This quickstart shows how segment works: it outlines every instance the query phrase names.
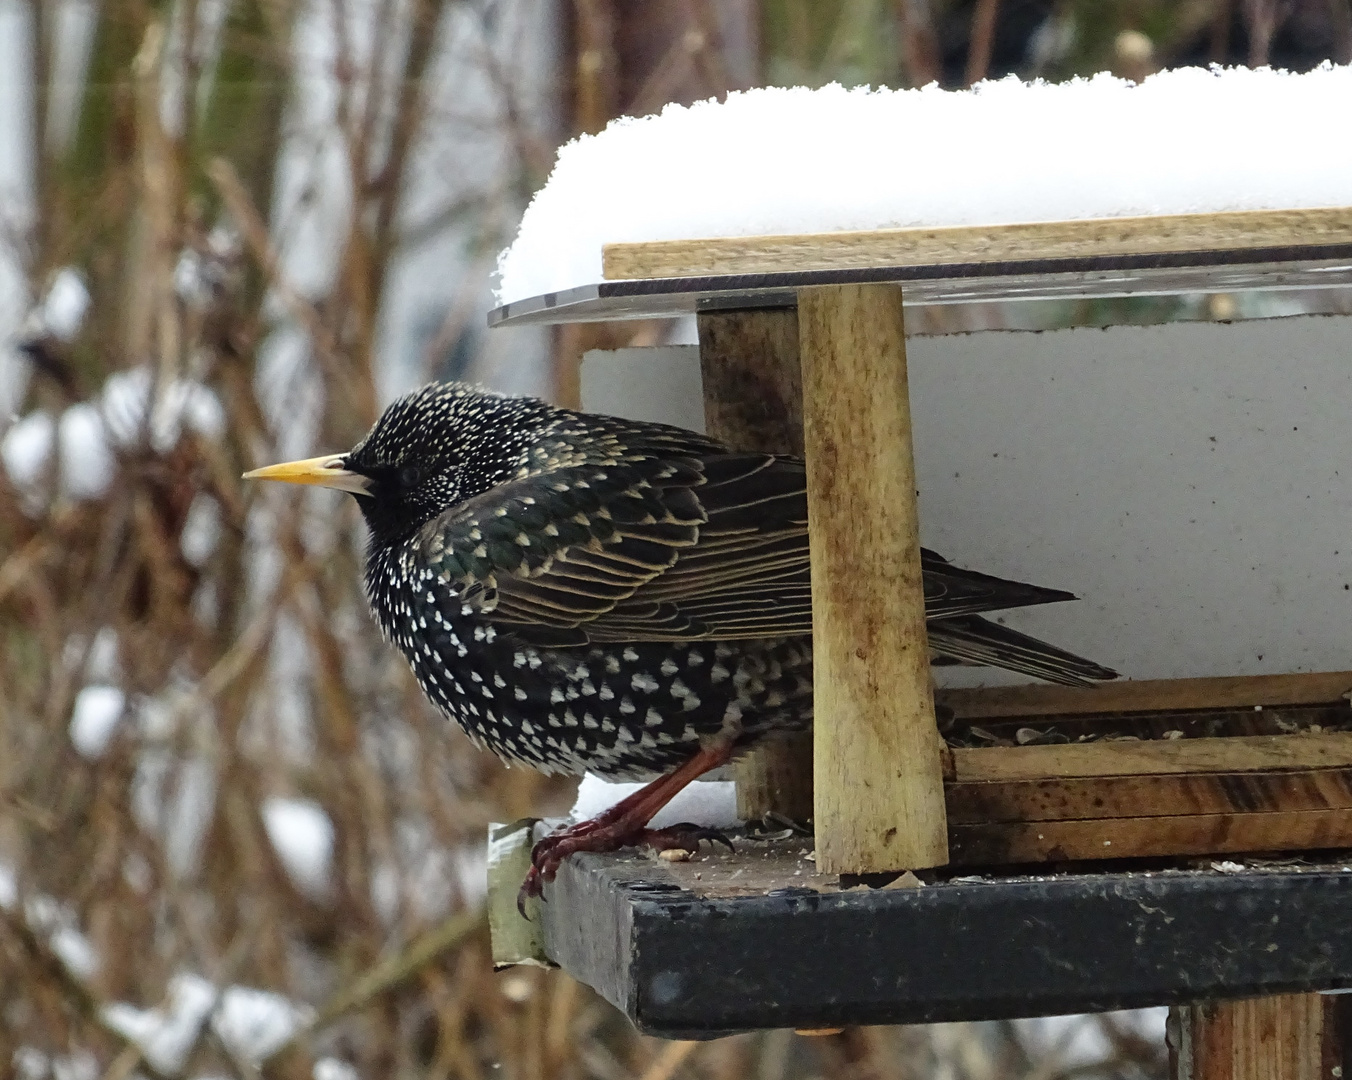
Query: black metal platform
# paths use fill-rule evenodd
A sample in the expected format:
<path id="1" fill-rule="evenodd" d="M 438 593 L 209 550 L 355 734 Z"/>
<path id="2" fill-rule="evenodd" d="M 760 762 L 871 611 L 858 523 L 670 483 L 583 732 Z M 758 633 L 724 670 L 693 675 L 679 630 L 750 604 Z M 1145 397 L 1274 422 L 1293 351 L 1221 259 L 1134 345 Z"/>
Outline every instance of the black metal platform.
<path id="1" fill-rule="evenodd" d="M 636 854 L 575 856 L 564 865 L 543 906 L 546 952 L 567 972 L 594 987 L 650 1035 L 704 1039 L 746 1029 L 935 1022 L 1049 1015 L 1352 987 L 1352 861 L 1198 862 L 1196 868 L 950 878 L 935 872 L 922 887 L 841 887 L 839 879 L 816 874 L 803 840 L 741 841 L 737 851 L 672 865 Z"/>
<path id="2" fill-rule="evenodd" d="M 489 326 L 601 321 L 678 316 L 703 311 L 793 305 L 798 288 L 818 285 L 877 282 L 904 284 L 907 304 L 914 306 L 1157 295 L 1338 288 L 1352 287 L 1352 245 L 1335 245 L 969 263 L 605 281 L 515 301 L 496 308 L 488 316 Z"/>

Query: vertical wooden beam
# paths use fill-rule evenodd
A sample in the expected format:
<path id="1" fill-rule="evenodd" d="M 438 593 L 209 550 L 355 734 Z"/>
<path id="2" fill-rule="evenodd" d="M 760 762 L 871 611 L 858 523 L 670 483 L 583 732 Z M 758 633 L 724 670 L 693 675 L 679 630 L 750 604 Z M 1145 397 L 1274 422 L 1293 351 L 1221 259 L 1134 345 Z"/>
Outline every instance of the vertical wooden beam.
<path id="1" fill-rule="evenodd" d="M 1199 1003 L 1170 1009 L 1169 1040 L 1171 1071 L 1174 1080 L 1334 1080 L 1342 1075 L 1344 1050 L 1342 1014 L 1346 1011 L 1339 998 L 1310 993 L 1282 995 L 1236 1001 Z"/>
<path id="2" fill-rule="evenodd" d="M 803 455 L 802 386 L 799 359 L 797 311 L 792 308 L 700 313 L 697 318 L 707 433 L 736 448 L 797 456 Z M 738 814 L 745 820 L 758 820 L 770 811 L 804 823 L 813 816 L 811 734 L 802 734 L 768 742 L 738 761 L 736 768 Z"/>
<path id="3" fill-rule="evenodd" d="M 887 284 L 810 287 L 799 292 L 799 333 L 803 383 L 814 630 L 814 770 L 817 867 L 828 873 L 870 873 L 942 865 L 948 858 L 940 740 L 935 723 L 925 624 L 901 289 Z"/>

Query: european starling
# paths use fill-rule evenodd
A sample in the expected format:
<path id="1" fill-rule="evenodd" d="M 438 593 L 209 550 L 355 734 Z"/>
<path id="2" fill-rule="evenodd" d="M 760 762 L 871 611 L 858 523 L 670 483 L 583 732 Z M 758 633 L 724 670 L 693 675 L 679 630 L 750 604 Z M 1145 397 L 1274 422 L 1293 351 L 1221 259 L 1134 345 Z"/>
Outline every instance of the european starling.
<path id="1" fill-rule="evenodd" d="M 806 728 L 811 722 L 811 616 L 804 462 L 797 458 L 737 452 L 710 438 L 668 426 L 580 413 L 455 383 L 431 384 L 396 401 L 351 451 L 257 470 L 246 476 L 336 487 L 356 495 L 370 532 L 365 571 L 366 592 L 382 630 L 404 654 L 428 698 L 483 748 L 546 772 L 658 779 L 604 815 L 539 842 L 524 890 L 533 894 L 575 850 L 610 850 L 636 842 L 686 847 L 710 835 L 689 825 L 654 833 L 646 823 L 682 786 L 766 735 Z M 1112 670 L 980 618 L 982 612 L 1074 599 L 1071 594 L 960 569 L 930 551 L 921 552 L 931 652 L 939 659 L 993 665 L 1070 685 L 1117 677 Z"/>

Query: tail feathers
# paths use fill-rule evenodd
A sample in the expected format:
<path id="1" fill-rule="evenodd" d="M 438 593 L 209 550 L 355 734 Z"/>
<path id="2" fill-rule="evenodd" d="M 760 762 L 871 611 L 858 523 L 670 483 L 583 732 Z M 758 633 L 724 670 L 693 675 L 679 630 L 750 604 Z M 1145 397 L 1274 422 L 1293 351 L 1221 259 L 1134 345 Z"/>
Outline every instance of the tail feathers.
<path id="1" fill-rule="evenodd" d="M 1081 686 L 1120 677 L 1114 670 L 976 615 L 930 621 L 927 625 L 930 648 L 936 657 L 960 662 L 1001 668 L 1062 685 Z"/>
<path id="2" fill-rule="evenodd" d="M 931 550 L 922 548 L 921 555 L 927 616 L 931 619 L 945 619 L 982 612 L 1007 609 L 1074 600 L 1074 594 L 1065 591 L 1006 579 L 957 566 Z"/>

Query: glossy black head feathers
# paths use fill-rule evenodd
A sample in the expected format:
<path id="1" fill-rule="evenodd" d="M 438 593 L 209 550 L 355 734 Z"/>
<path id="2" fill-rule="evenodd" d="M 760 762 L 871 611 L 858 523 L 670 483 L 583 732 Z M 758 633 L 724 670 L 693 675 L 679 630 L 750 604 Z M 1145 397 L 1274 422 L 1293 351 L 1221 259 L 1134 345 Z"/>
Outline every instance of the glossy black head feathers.
<path id="1" fill-rule="evenodd" d="M 378 542 L 390 542 L 409 535 L 438 514 L 501 483 L 518 471 L 524 450 L 548 422 L 553 409 L 538 400 L 503 396 L 459 383 L 430 384 L 393 402 L 366 436 L 343 458 L 347 469 L 370 479 L 369 497 L 358 500 Z"/>

